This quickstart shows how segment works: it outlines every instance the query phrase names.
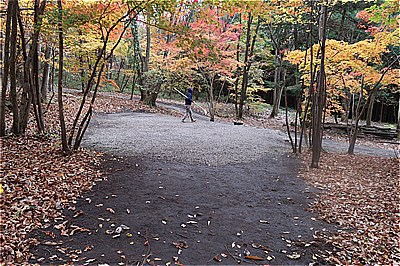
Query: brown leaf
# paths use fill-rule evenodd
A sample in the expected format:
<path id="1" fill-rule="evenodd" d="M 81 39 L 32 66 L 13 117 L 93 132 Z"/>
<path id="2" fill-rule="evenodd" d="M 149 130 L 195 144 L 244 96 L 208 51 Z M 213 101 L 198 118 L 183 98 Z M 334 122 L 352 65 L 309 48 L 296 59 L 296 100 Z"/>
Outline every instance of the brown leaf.
<path id="1" fill-rule="evenodd" d="M 214 260 L 218 262 L 222 262 L 222 258 L 220 254 L 217 254 L 217 255 L 213 257 L 213 261 Z"/>
<path id="2" fill-rule="evenodd" d="M 179 242 L 172 242 L 172 243 L 176 248 L 181 249 L 187 249 L 189 247 L 187 243 L 185 242 L 187 241 L 181 240 L 177 241 Z"/>
<path id="3" fill-rule="evenodd" d="M 257 256 L 252 255 L 248 255 L 244 257 L 247 259 L 253 260 L 260 261 L 264 260 L 264 258 Z"/>

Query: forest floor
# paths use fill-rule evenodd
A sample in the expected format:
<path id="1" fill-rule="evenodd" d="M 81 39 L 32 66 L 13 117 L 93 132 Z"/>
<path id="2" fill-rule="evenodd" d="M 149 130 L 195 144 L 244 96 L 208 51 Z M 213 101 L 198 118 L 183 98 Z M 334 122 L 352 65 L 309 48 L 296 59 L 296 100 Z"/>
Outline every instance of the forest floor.
<path id="1" fill-rule="evenodd" d="M 23 138 L 2 138 L 1 181 L 4 192 L 0 194 L 1 204 L 1 262 L 51 264 L 167 264 L 268 264 L 351 263 L 372 263 L 389 264 L 399 261 L 399 212 L 397 204 L 399 200 L 399 159 L 394 157 L 393 146 L 372 139 L 363 141 L 363 149 L 356 149 L 356 156 L 333 152 L 322 153 L 320 169 L 309 169 L 310 154 L 295 156 L 290 154 L 290 147 L 282 130 L 282 119 L 250 118 L 244 120 L 245 126 L 234 126 L 229 118 L 211 123 L 200 117 L 196 123 L 180 123 L 181 111 L 165 107 L 151 108 L 123 98 L 103 95 L 97 99 L 96 113 L 84 142 L 85 149 L 69 157 L 63 157 L 55 134 L 38 139 L 33 133 Z M 71 115 L 79 100 L 75 94 L 67 94 L 66 113 Z M 56 106 L 51 106 L 47 116 L 48 125 L 56 131 Z M 333 135 L 328 137 L 336 141 L 341 137 Z M 332 147 L 344 145 L 333 141 Z M 364 155 L 374 153 L 380 156 Z"/>

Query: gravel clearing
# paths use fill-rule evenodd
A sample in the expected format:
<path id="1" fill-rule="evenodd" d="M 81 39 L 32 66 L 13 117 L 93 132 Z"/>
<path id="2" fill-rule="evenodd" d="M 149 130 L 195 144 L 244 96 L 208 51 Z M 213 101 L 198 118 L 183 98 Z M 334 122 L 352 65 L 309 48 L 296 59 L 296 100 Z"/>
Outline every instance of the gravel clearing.
<path id="1" fill-rule="evenodd" d="M 121 113 L 119 114 L 98 114 L 94 117 L 93 122 L 82 145 L 98 150 L 111 152 L 119 156 L 130 156 L 137 155 L 148 156 L 166 161 L 181 162 L 192 164 L 201 164 L 213 166 L 255 161 L 267 155 L 281 155 L 291 150 L 285 139 L 285 134 L 276 130 L 256 128 L 219 122 L 212 123 L 198 119 L 195 123 L 188 122 L 182 123 L 180 118 L 165 115 L 142 113 Z"/>
<path id="2" fill-rule="evenodd" d="M 266 156 L 278 157 L 292 151 L 286 133 L 272 129 L 264 129 L 240 125 L 235 125 L 224 122 L 210 122 L 204 117 L 196 115 L 196 123 L 187 122 L 182 123 L 180 118 L 162 114 L 130 112 L 126 113 L 106 114 L 95 114 L 82 145 L 100 151 L 110 152 L 118 156 L 142 156 L 160 159 L 164 161 L 213 166 L 251 162 Z M 394 157 L 395 153 L 389 149 L 382 149 L 360 145 L 356 145 L 355 153 L 360 154 L 385 157 Z M 325 139 L 323 143 L 323 149 L 332 152 L 346 153 L 349 144 Z"/>

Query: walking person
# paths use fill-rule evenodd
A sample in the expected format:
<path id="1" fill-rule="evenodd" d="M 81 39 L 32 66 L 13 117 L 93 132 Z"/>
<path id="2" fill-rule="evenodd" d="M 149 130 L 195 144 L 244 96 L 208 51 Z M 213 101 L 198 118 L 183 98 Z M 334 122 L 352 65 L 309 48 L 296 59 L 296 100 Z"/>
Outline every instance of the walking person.
<path id="1" fill-rule="evenodd" d="M 184 122 L 187 117 L 188 119 L 188 116 L 191 120 L 191 122 L 195 122 L 196 120 L 193 119 L 192 114 L 191 105 L 193 101 L 192 97 L 193 90 L 190 88 L 189 88 L 186 94 L 185 101 L 185 114 L 183 118 L 182 117 L 182 122 Z"/>

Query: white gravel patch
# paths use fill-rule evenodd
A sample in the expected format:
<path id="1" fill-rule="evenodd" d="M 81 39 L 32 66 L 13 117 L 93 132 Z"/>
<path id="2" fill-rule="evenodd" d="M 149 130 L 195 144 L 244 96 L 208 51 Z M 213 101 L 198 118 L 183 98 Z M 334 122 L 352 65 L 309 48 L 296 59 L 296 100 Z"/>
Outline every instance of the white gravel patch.
<path id="1" fill-rule="evenodd" d="M 266 156 L 277 160 L 282 156 L 292 152 L 286 133 L 277 130 L 256 128 L 243 125 L 235 125 L 223 122 L 210 122 L 203 117 L 199 117 L 195 123 L 188 122 L 182 123 L 180 117 L 150 113 L 141 113 L 132 112 L 128 113 L 104 114 L 95 114 L 81 145 L 100 151 L 109 152 L 118 156 L 137 156 L 148 157 L 167 161 L 180 162 L 191 164 L 203 164 L 213 166 L 251 162 Z M 356 145 L 355 154 L 386 157 L 394 157 L 395 153 L 392 150 Z M 323 149 L 331 152 L 346 153 L 349 144 L 323 139 Z"/>
<path id="2" fill-rule="evenodd" d="M 276 130 L 255 128 L 242 125 L 236 125 L 220 122 L 213 122 L 198 120 L 194 123 L 188 122 L 182 123 L 180 118 L 159 114 L 137 113 L 120 113 L 116 114 L 99 114 L 95 115 L 83 141 L 83 145 L 97 150 L 110 152 L 118 156 L 143 156 L 156 158 L 169 161 L 185 162 L 191 164 L 204 164 L 212 166 L 248 162 L 260 159 L 262 157 L 270 155 L 275 157 L 290 152 L 290 145 L 285 141 L 286 135 L 282 132 Z"/>

